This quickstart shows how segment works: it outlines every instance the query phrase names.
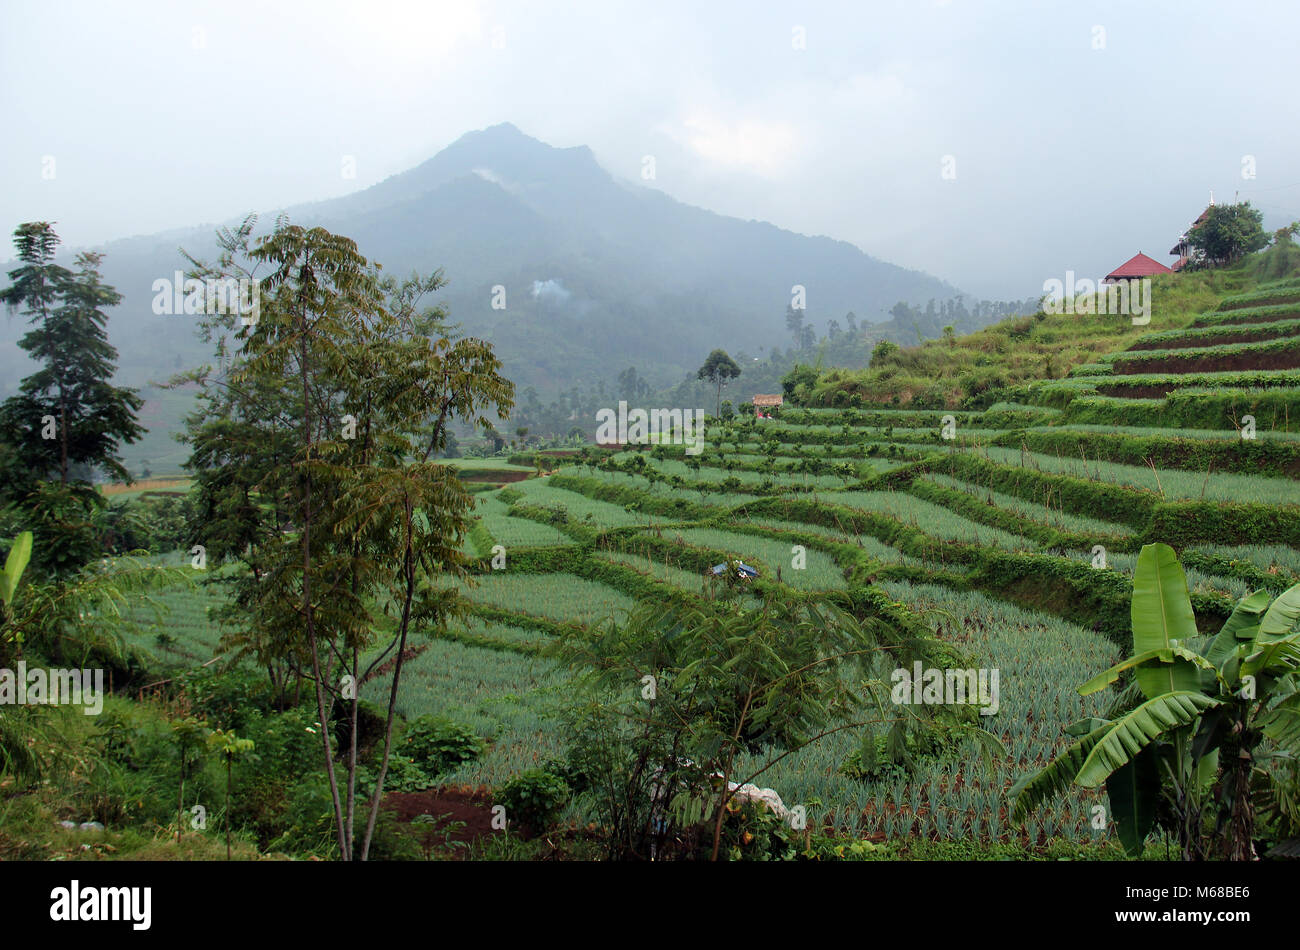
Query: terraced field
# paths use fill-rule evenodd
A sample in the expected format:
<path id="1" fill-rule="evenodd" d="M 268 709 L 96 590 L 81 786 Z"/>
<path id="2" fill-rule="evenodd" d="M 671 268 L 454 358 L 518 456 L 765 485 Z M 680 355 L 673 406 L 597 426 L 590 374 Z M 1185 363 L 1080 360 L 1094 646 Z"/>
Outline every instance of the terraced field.
<path id="1" fill-rule="evenodd" d="M 709 596 L 705 567 L 727 556 L 758 568 L 753 594 L 819 600 L 850 589 L 874 588 L 1001 673 L 1001 707 L 988 726 L 1009 753 L 986 768 L 971 749 L 919 760 L 911 771 L 865 780 L 844 767 L 859 741 L 847 732 L 790 756 L 762 776 L 788 802 L 810 802 L 819 821 L 865 834 L 1028 843 L 1097 837 L 1086 818 L 1095 796 L 1070 796 L 1022 827 L 1010 825 L 1001 801 L 1012 782 L 1062 746 L 1061 723 L 1101 711 L 1096 696 L 1083 701 L 1073 687 L 1120 656 L 1126 644 L 1132 569 L 1139 546 L 1159 539 L 1180 549 L 1198 616 L 1208 628 L 1223 622 L 1236 598 L 1262 585 L 1280 591 L 1300 577 L 1300 379 L 1291 365 L 1269 365 L 1300 336 L 1300 288 L 1264 288 L 1203 315 L 1188 329 L 1153 332 L 1065 378 L 1023 388 L 983 411 L 783 408 L 778 421 L 741 420 L 711 429 L 704 454 L 691 459 L 674 445 L 624 452 L 482 495 L 482 532 L 507 548 L 511 565 L 503 575 L 484 564 L 479 585 L 465 589 L 477 613 L 475 635 L 494 643 L 489 654 L 463 630 L 436 655 L 474 679 L 489 658 L 511 652 L 506 704 L 475 694 L 456 702 L 501 737 L 496 751 L 458 778 L 495 782 L 556 746 L 540 711 L 555 691 L 554 671 L 532 653 L 564 624 L 596 624 L 647 598 Z M 408 701 L 420 710 L 449 709 L 447 700 L 412 684 Z M 1260 364 L 1223 369 L 1218 364 L 1244 359 Z"/>

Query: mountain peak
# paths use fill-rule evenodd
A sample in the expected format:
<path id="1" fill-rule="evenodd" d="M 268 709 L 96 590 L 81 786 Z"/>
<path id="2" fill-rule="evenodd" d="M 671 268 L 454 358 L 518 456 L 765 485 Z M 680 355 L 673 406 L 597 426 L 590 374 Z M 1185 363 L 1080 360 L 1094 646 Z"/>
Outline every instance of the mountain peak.
<path id="1" fill-rule="evenodd" d="M 480 129 L 467 132 L 462 135 L 447 147 L 452 148 L 465 142 L 478 141 L 491 141 L 504 142 L 524 140 L 541 144 L 545 144 L 521 131 L 517 126 L 510 122 L 506 121 Z"/>

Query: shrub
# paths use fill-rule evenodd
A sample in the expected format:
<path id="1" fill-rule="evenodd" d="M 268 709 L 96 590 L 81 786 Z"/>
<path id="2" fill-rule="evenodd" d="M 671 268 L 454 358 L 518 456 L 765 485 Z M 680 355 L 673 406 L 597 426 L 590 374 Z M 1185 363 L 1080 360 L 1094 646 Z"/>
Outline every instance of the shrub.
<path id="1" fill-rule="evenodd" d="M 435 785 L 434 773 L 427 772 L 406 755 L 392 754 L 389 759 L 388 771 L 385 776 L 384 785 L 384 793 L 422 791 Z M 377 763 L 373 768 L 365 765 L 358 766 L 357 787 L 361 794 L 367 797 L 373 795 L 375 784 L 378 774 Z"/>
<path id="2" fill-rule="evenodd" d="M 553 822 L 569 799 L 571 789 L 563 778 L 549 771 L 541 769 L 532 769 L 524 772 L 497 788 L 494 798 L 497 803 L 505 807 L 508 819 L 520 822 L 535 830 L 541 830 Z"/>
<path id="3" fill-rule="evenodd" d="M 236 668 L 226 671 L 219 671 L 212 668 L 201 668 L 181 675 L 194 713 L 218 728 L 243 732 L 250 717 L 271 712 L 274 707 L 273 690 L 265 675 L 248 668 Z"/>
<path id="4" fill-rule="evenodd" d="M 406 756 L 426 775 L 432 778 L 451 770 L 462 763 L 476 759 L 486 747 L 485 741 L 466 726 L 443 717 L 421 716 L 408 724 L 399 746 L 399 751 Z"/>

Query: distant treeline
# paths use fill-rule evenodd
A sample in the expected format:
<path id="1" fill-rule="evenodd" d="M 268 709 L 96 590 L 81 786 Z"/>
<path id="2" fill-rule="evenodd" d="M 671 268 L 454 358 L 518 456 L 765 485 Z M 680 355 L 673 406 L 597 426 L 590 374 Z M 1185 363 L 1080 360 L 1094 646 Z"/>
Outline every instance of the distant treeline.
<path id="1" fill-rule="evenodd" d="M 1015 301 L 972 301 L 960 296 L 944 300 L 931 299 L 922 307 L 899 301 L 889 312 L 890 318 L 881 322 L 861 321 L 854 312 L 828 319 L 820 329 L 804 312 L 787 308 L 786 324 L 791 336 L 791 346 L 755 353 L 744 340 L 728 341 L 725 347 L 741 368 L 743 374 L 724 388 L 722 396 L 736 404 L 749 401 L 754 393 L 781 393 L 782 379 L 797 363 L 853 369 L 866 367 L 877 344 L 886 340 L 902 345 L 914 345 L 926 339 L 939 339 L 949 332 L 957 335 L 968 334 L 1012 315 L 1034 313 L 1039 307 L 1038 297 Z M 511 419 L 498 433 L 505 441 L 568 438 L 580 432 L 589 439 L 594 434 L 596 411 L 624 400 L 633 405 L 713 409 L 713 387 L 689 373 L 675 385 L 657 386 L 633 365 L 627 365 L 611 380 L 599 380 L 592 386 L 573 385 L 546 403 L 534 387 L 523 388 Z M 523 437 L 517 433 L 520 428 L 528 430 Z"/>

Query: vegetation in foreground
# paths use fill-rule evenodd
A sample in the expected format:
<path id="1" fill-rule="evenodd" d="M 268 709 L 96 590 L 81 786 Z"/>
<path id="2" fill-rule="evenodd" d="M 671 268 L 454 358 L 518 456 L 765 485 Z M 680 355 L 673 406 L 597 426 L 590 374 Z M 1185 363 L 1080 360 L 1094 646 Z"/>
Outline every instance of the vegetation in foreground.
<path id="1" fill-rule="evenodd" d="M 896 390 L 855 405 L 782 409 L 777 420 L 714 419 L 706 455 L 688 458 L 675 449 L 529 458 L 537 475 L 472 499 L 451 466 L 437 463 L 441 416 L 508 410 L 511 393 L 485 344 L 452 339 L 418 301 L 439 278 L 385 284 L 346 238 L 286 226 L 256 249 L 235 233 L 211 273 L 234 274 L 255 258 L 278 266 L 256 328 L 240 329 L 234 315 L 205 327 L 223 360 L 190 376 L 207 394 L 189 429 L 195 482 L 186 496 L 146 495 L 71 509 L 54 461 L 24 474 L 25 495 L 7 497 L 2 665 L 102 665 L 113 687 L 98 717 L 68 707 L 12 706 L 0 718 L 0 855 L 43 858 L 188 857 L 771 859 L 1251 857 L 1298 838 L 1295 757 L 1297 522 L 1287 441 L 1262 438 L 1278 467 L 1219 500 L 1174 476 L 1234 464 L 1245 438 L 1208 427 L 1191 452 L 1173 435 L 1075 431 L 1086 451 L 1081 468 L 1065 469 L 1050 445 L 1084 396 L 1025 368 L 1025 403 L 991 390 L 981 412 L 895 408 Z M 1001 670 L 1005 690 L 992 717 L 976 702 L 898 703 L 893 674 L 914 666 Z M 1184 275 L 1170 285 L 1196 307 L 1286 304 L 1295 291 L 1251 278 L 1264 254 L 1212 276 Z M 1142 397 L 1110 397 L 1129 426 L 1142 426 Z M 186 626 L 151 614 L 173 604 Z"/>

